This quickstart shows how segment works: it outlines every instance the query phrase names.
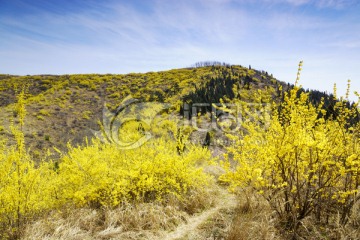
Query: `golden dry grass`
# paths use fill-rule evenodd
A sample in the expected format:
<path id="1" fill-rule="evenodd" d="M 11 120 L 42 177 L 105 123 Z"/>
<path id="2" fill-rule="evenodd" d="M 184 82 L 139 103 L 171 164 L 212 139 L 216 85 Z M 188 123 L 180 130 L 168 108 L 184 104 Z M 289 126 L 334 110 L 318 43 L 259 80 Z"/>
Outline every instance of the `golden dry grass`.
<path id="1" fill-rule="evenodd" d="M 169 230 L 173 229 L 180 223 L 185 222 L 189 215 L 187 213 L 180 210 L 175 206 L 165 206 L 154 203 L 144 203 L 136 205 L 130 204 L 125 204 L 121 207 L 114 209 L 95 209 L 85 208 L 77 209 L 75 208 L 51 213 L 47 216 L 26 227 L 23 239 L 87 239 L 157 239 L 159 230 Z"/>
<path id="2" fill-rule="evenodd" d="M 276 220 L 272 211 L 264 200 L 258 197 L 255 193 L 250 190 L 246 190 L 242 194 L 238 196 L 239 200 L 239 204 L 235 210 L 233 214 L 233 219 L 226 240 L 270 240 L 281 239 L 278 235 L 276 227 Z"/>
<path id="3" fill-rule="evenodd" d="M 82 208 L 68 207 L 58 211 L 54 211 L 34 222 L 27 225 L 24 230 L 22 239 L 45 239 L 49 240 L 56 239 L 72 240 L 95 239 L 158 239 L 165 236 L 169 232 L 175 230 L 177 226 L 183 223 L 187 223 L 192 214 L 201 212 L 214 206 L 215 202 L 217 188 L 212 187 L 203 191 L 193 192 L 186 200 L 180 201 L 169 197 L 167 203 L 160 203 L 156 202 L 148 203 L 124 203 L 115 209 L 103 208 L 96 209 L 92 208 Z"/>
<path id="4" fill-rule="evenodd" d="M 295 236 L 290 232 L 285 230 L 278 221 L 275 214 L 264 199 L 249 189 L 236 196 L 237 205 L 234 201 L 235 196 L 225 192 L 215 184 L 202 192 L 195 192 L 185 201 L 180 202 L 174 198 L 169 198 L 166 203 L 124 203 L 119 207 L 112 209 L 100 208 L 100 209 L 68 207 L 58 211 L 54 211 L 34 222 L 28 224 L 24 230 L 22 239 L 30 240 L 41 239 L 50 240 L 61 239 L 65 240 L 102 239 L 123 239 L 127 240 L 148 239 L 158 239 L 203 240 L 207 239 L 216 240 L 274 240 L 297 239 L 360 239 L 360 223 L 359 204 L 354 208 L 352 216 L 347 225 L 343 226 L 339 223 L 340 219 L 329 219 L 329 224 L 317 224 L 315 220 L 311 218 L 304 219 L 301 224 L 301 231 Z"/>
<path id="5" fill-rule="evenodd" d="M 254 240 L 266 240 L 307 239 L 305 240 L 332 239 L 346 240 L 349 239 L 360 239 L 360 204 L 358 203 L 353 209 L 351 217 L 346 225 L 341 225 L 340 220 L 340 215 L 328 220 L 328 223 L 319 223 L 312 217 L 305 218 L 301 221 L 299 229 L 295 234 L 284 227 L 278 219 L 276 214 L 272 210 L 267 202 L 260 196 L 250 190 L 245 190 L 242 195 L 238 195 L 239 205 L 232 214 L 233 218 L 227 235 L 226 240 Z"/>

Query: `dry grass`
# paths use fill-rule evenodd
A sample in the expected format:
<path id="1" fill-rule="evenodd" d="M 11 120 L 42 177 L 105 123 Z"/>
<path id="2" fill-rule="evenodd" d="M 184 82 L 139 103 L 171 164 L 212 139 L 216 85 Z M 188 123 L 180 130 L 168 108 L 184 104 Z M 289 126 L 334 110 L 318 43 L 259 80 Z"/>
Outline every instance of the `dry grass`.
<path id="1" fill-rule="evenodd" d="M 299 229 L 296 234 L 284 228 L 278 220 L 276 215 L 271 209 L 266 201 L 249 190 L 246 190 L 243 195 L 239 195 L 239 205 L 233 213 L 233 219 L 229 230 L 226 235 L 227 235 L 226 240 L 261 239 L 268 240 L 279 239 L 304 239 L 308 240 L 329 239 L 343 240 L 354 239 L 360 239 L 360 202 L 353 209 L 351 217 L 345 226 L 340 224 L 340 216 L 338 215 L 331 219 L 329 219 L 327 223 L 317 223 L 313 217 L 308 217 L 301 221 Z"/>
<path id="2" fill-rule="evenodd" d="M 336 215 L 335 217 L 329 219 L 327 223 L 317 223 L 313 217 L 309 217 L 303 220 L 301 223 L 299 234 L 296 237 L 296 239 L 307 239 L 311 240 L 320 239 L 337 239 L 341 240 L 356 239 L 360 239 L 360 204 L 358 203 L 352 211 L 352 215 L 346 225 L 342 225 L 340 222 L 340 215 Z M 289 233 L 284 233 L 285 236 L 289 236 Z"/>
<path id="3" fill-rule="evenodd" d="M 231 228 L 231 224 L 234 212 L 234 208 L 232 207 L 226 207 L 221 209 L 210 218 L 206 221 L 195 231 L 191 232 L 184 238 L 181 239 L 184 240 L 194 240 L 192 239 L 201 240 L 205 240 L 209 239 L 214 240 L 222 240 L 226 239 Z"/>
<path id="4" fill-rule="evenodd" d="M 278 236 L 276 226 L 276 222 L 273 213 L 266 202 L 262 198 L 257 198 L 255 194 L 249 190 L 240 195 L 239 196 L 239 206 L 235 209 L 233 221 L 232 222 L 226 240 L 245 240 L 249 239 L 254 240 L 265 240 L 283 239 Z"/>
<path id="5" fill-rule="evenodd" d="M 313 218 L 309 217 L 303 220 L 297 235 L 285 230 L 277 220 L 276 216 L 266 201 L 250 190 L 246 190 L 243 194 L 236 196 L 239 204 L 225 204 L 224 200 L 229 200 L 234 198 L 216 185 L 212 185 L 207 190 L 194 192 L 184 202 L 169 197 L 165 203 L 126 203 L 114 209 L 100 209 L 68 207 L 56 212 L 52 212 L 34 223 L 28 224 L 23 233 L 22 239 L 33 240 L 37 239 L 52 240 L 64 239 L 68 240 L 107 239 L 123 239 L 127 240 L 134 239 L 166 239 L 169 234 L 177 230 L 182 226 L 191 226 L 195 224 L 194 220 L 205 213 L 217 209 L 213 214 L 199 223 L 195 228 L 185 232 L 180 239 L 185 240 L 195 239 L 200 240 L 210 239 L 215 240 L 242 240 L 249 239 L 253 240 L 318 239 L 360 239 L 360 203 L 354 208 L 352 216 L 347 225 L 343 226 L 339 223 L 340 216 L 329 220 L 328 224 L 317 224 Z"/>
<path id="6" fill-rule="evenodd" d="M 210 239 L 212 240 L 217 239 L 224 239 L 229 228 L 231 221 L 231 217 L 237 204 L 236 198 L 233 194 L 229 194 L 225 189 L 219 187 L 217 191 L 213 193 L 216 197 L 216 201 L 215 205 L 211 209 L 204 211 L 200 214 L 196 214 L 190 218 L 187 224 L 183 224 L 174 231 L 169 233 L 164 240 L 190 240 L 197 239 L 195 240 Z"/>
<path id="7" fill-rule="evenodd" d="M 82 208 L 68 207 L 61 210 L 52 212 L 33 223 L 28 225 L 24 230 L 22 239 L 32 240 L 39 239 L 51 240 L 60 239 L 68 240 L 101 239 L 158 239 L 168 232 L 174 230 L 179 224 L 186 223 L 191 215 L 207 209 L 214 205 L 216 194 L 213 192 L 217 189 L 211 187 L 207 190 L 193 192 L 186 200 L 180 201 L 173 198 L 169 197 L 166 202 L 140 203 L 125 203 L 114 209 L 104 209 Z"/>
<path id="8" fill-rule="evenodd" d="M 78 209 L 74 208 L 65 210 L 60 212 L 53 212 L 46 217 L 34 223 L 27 226 L 25 230 L 23 239 L 107 239 L 156 239 L 158 230 L 169 230 L 173 229 L 179 224 L 183 222 L 188 218 L 188 214 L 178 209 L 174 206 L 166 206 L 156 203 L 143 203 L 135 205 L 129 203 L 115 209 L 96 209 L 84 208 Z"/>

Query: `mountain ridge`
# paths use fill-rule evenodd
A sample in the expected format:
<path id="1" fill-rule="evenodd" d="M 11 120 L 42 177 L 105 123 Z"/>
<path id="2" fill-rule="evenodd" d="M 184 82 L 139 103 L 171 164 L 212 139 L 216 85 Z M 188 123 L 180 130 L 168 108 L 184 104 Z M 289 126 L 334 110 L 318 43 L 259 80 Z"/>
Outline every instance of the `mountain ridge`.
<path id="1" fill-rule="evenodd" d="M 232 65 L 215 62 L 205 62 L 192 67 L 155 72 L 119 74 L 79 74 L 51 75 L 47 74 L 28 76 L 0 75 L 0 125 L 3 129 L 0 133 L 0 137 L 10 138 L 9 129 L 11 121 L 16 115 L 13 109 L 13 105 L 16 101 L 16 93 L 24 88 L 26 93 L 26 106 L 27 112 L 24 129 L 26 142 L 35 156 L 40 156 L 43 150 L 57 148 L 65 151 L 67 142 L 74 144 L 84 144 L 84 139 L 93 137 L 91 129 L 98 130 L 102 115 L 104 105 L 113 112 L 122 100 L 129 95 L 144 102 L 149 102 L 153 101 L 171 103 L 171 111 L 182 115 L 182 107 L 184 103 L 217 103 L 221 101 L 229 102 L 234 99 L 250 102 L 257 102 L 260 95 L 260 102 L 281 101 L 285 92 L 293 85 L 278 80 L 266 72 L 244 67 L 240 65 Z M 317 92 L 317 95 L 326 96 L 326 93 Z"/>

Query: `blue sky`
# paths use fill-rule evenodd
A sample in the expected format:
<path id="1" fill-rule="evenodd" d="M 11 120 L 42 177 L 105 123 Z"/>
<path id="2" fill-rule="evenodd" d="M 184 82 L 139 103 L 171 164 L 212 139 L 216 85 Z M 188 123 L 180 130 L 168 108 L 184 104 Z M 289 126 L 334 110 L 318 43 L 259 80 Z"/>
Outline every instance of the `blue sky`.
<path id="1" fill-rule="evenodd" d="M 354 0 L 122 0 L 106 0 L 102 1 L 82 0 L 0 0 L 0 73 L 25 75 L 30 74 L 113 73 L 145 72 L 187 67 L 198 61 L 213 60 L 248 66 L 271 73 L 280 80 L 293 83 L 296 77 L 297 65 L 300 60 L 304 60 L 304 65 L 301 82 L 304 87 L 331 92 L 335 81 L 338 85 L 339 94 L 344 94 L 348 78 L 352 80 L 352 90 L 360 91 L 360 0 Z"/>

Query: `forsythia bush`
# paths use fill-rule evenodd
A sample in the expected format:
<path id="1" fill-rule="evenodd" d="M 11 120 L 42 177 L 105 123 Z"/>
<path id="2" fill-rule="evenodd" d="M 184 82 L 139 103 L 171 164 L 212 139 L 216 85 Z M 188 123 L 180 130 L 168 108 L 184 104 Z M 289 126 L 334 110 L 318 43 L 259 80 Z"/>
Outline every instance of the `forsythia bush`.
<path id="1" fill-rule="evenodd" d="M 121 150 L 115 145 L 109 144 L 105 144 L 95 141 L 89 146 L 73 148 L 69 146 L 69 153 L 62 158 L 58 176 L 61 180 L 58 187 L 63 203 L 71 201 L 80 206 L 87 204 L 95 206 L 117 206 L 121 201 L 128 200 L 139 200 L 143 201 L 158 200 L 166 200 L 163 198 L 170 194 L 175 196 L 180 199 L 185 196 L 190 190 L 204 187 L 207 183 L 209 179 L 198 164 L 204 161 L 210 161 L 210 152 L 199 147 L 190 147 L 187 153 L 179 155 L 176 150 L 176 142 L 162 139 L 156 139 L 138 148 L 131 150 Z"/>
<path id="2" fill-rule="evenodd" d="M 353 205 L 359 200 L 360 170 L 360 123 L 350 125 L 349 121 L 358 115 L 358 104 L 354 104 L 352 108 L 346 107 L 347 103 L 342 100 L 338 101 L 334 107 L 337 117 L 325 119 L 325 112 L 322 108 L 322 104 L 317 108 L 308 103 L 308 94 L 304 93 L 298 94 L 299 88 L 295 86 L 285 97 L 284 103 L 274 109 L 268 128 L 258 125 L 256 121 L 244 123 L 241 134 L 231 137 L 236 138 L 239 144 L 228 148 L 227 161 L 224 165 L 227 171 L 222 180 L 229 183 L 233 190 L 248 186 L 252 187 L 265 197 L 276 212 L 285 226 L 295 231 L 299 226 L 301 220 L 310 215 L 320 222 L 326 222 L 338 213 L 341 218 L 341 223 L 345 224 L 350 216 Z"/>
<path id="3" fill-rule="evenodd" d="M 26 150 L 24 142 L 24 136 L 21 130 L 24 123 L 25 112 L 24 101 L 24 94 L 22 91 L 18 97 L 17 112 L 20 124 L 16 126 L 12 123 L 11 130 L 15 138 L 15 143 L 11 145 L 4 142 L 0 142 L 0 238 L 19 238 L 20 234 L 19 230 L 25 223 L 35 215 L 39 213 L 52 208 L 55 202 L 52 186 L 49 184 L 54 176 L 54 172 L 51 168 L 51 163 L 40 162 L 38 167 L 35 168 L 35 162 L 30 157 Z"/>
<path id="4" fill-rule="evenodd" d="M 25 144 L 23 127 L 26 113 L 24 91 L 19 94 L 15 111 L 18 118 L 18 124 L 12 123 L 11 132 L 16 140 L 12 143 L 0 142 L 0 239 L 20 239 L 24 225 L 50 210 L 54 210 L 69 204 L 81 207 L 85 205 L 95 207 L 103 206 L 112 207 L 119 205 L 123 201 L 166 201 L 170 195 L 184 201 L 192 191 L 201 190 L 210 180 L 208 175 L 203 172 L 202 165 L 210 163 L 211 155 L 208 150 L 189 144 L 180 155 L 177 150 L 178 144 L 174 136 L 165 138 L 155 138 L 138 148 L 127 150 L 122 150 L 115 144 L 106 144 L 96 140 L 83 147 L 73 147 L 69 145 L 68 153 L 62 155 L 60 161 L 55 164 L 50 161 L 45 162 L 38 159 L 34 161 L 28 153 Z M 128 125 L 133 128 L 139 125 Z"/>

